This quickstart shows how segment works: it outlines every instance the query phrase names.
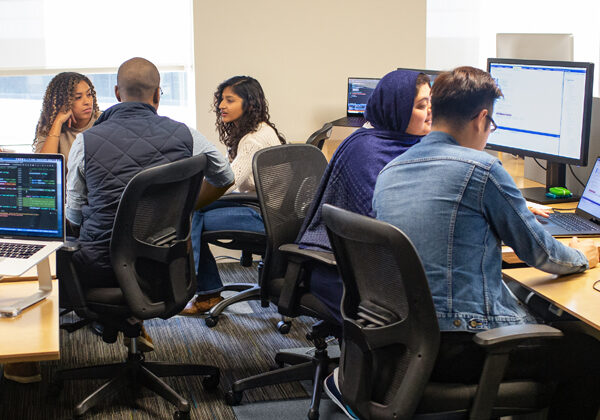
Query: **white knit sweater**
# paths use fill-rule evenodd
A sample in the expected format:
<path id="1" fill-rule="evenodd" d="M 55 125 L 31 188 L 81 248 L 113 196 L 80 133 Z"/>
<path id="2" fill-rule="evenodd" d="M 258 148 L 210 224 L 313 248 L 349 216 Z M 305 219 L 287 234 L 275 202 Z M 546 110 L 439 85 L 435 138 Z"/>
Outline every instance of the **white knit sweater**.
<path id="1" fill-rule="evenodd" d="M 239 143 L 236 157 L 230 164 L 235 176 L 235 183 L 228 192 L 235 191 L 246 193 L 255 191 L 255 186 L 252 171 L 252 160 L 255 153 L 260 150 L 267 147 L 280 145 L 281 143 L 274 129 L 263 121 L 255 132 L 249 133 L 242 138 Z"/>

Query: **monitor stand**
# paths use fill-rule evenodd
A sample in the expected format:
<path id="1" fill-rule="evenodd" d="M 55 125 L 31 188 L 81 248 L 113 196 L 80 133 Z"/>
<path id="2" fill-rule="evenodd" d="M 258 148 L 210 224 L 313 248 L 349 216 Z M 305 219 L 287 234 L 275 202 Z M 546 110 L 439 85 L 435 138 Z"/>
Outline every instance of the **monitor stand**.
<path id="1" fill-rule="evenodd" d="M 526 200 L 541 204 L 550 204 L 574 202 L 578 202 L 580 197 L 574 195 L 567 198 L 552 198 L 545 195 L 549 188 L 554 187 L 566 187 L 566 164 L 547 162 L 546 177 L 546 187 L 523 188 L 521 191 L 523 196 Z"/>
<path id="2" fill-rule="evenodd" d="M 0 307 L 0 317 L 14 317 L 20 314 L 25 309 L 44 299 L 52 293 L 52 279 L 49 258 L 48 256 L 37 264 L 38 282 L 38 291 L 33 294 L 23 298 L 11 305 L 6 307 Z"/>

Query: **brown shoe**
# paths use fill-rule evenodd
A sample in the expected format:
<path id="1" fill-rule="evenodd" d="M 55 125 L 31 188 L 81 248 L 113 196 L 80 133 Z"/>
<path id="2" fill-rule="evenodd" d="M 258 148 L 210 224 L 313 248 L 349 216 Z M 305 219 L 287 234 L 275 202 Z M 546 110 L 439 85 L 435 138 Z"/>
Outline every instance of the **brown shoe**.
<path id="1" fill-rule="evenodd" d="M 212 294 L 210 295 L 200 295 L 188 303 L 184 309 L 180 313 L 180 315 L 195 315 L 202 314 L 207 312 L 224 299 L 220 294 Z"/>
<path id="2" fill-rule="evenodd" d="M 9 363 L 4 365 L 4 370 L 3 374 L 5 378 L 16 382 L 25 384 L 30 383 L 40 382 L 42 378 L 41 377 L 41 373 L 40 366 L 38 362 L 20 362 L 18 363 Z"/>
<path id="3" fill-rule="evenodd" d="M 142 326 L 141 331 L 141 335 L 138 337 L 137 342 L 138 346 L 138 350 L 145 353 L 146 352 L 154 351 L 154 347 L 152 339 L 146 331 L 144 326 Z M 129 347 L 131 340 L 129 337 L 124 337 L 123 342 L 125 346 Z"/>

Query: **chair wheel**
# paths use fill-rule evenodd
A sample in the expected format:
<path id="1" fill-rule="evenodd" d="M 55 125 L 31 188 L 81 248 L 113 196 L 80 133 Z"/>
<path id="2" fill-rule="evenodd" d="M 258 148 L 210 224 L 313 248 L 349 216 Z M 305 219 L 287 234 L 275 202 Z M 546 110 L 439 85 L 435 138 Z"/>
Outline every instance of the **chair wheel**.
<path id="1" fill-rule="evenodd" d="M 308 413 L 308 414 L 307 418 L 310 420 L 315 420 L 319 419 L 319 411 L 314 409 L 310 409 Z"/>
<path id="2" fill-rule="evenodd" d="M 218 317 L 211 317 L 213 316 L 205 318 L 205 323 L 207 327 L 211 328 L 217 325 L 218 321 Z"/>
<path id="3" fill-rule="evenodd" d="M 230 406 L 235 406 L 239 405 L 243 396 L 243 392 L 237 392 L 229 390 L 225 395 L 225 397 L 226 403 Z"/>
<path id="4" fill-rule="evenodd" d="M 205 377 L 202 381 L 203 387 L 206 391 L 210 391 L 215 390 L 218 386 L 220 381 L 220 377 L 219 374 L 214 374 L 216 375 L 212 375 Z"/>
<path id="5" fill-rule="evenodd" d="M 173 419 L 176 420 L 189 420 L 190 418 L 190 413 L 188 412 L 180 411 L 176 411 L 173 415 Z"/>
<path id="6" fill-rule="evenodd" d="M 277 325 L 277 328 L 281 335 L 282 334 L 287 334 L 290 332 L 291 328 L 291 322 L 279 321 Z"/>

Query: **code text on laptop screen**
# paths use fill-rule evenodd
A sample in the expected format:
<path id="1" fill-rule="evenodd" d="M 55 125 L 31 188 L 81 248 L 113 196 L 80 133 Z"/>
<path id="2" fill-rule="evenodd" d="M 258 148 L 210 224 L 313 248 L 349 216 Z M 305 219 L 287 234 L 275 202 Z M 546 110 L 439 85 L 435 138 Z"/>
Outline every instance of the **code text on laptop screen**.
<path id="1" fill-rule="evenodd" d="M 349 114 L 364 114 L 368 100 L 380 79 L 358 78 L 348 78 L 348 89 L 347 112 Z"/>
<path id="2" fill-rule="evenodd" d="M 63 222 L 62 224 L 63 210 L 62 161 L 53 159 L 36 159 L 1 157 L 0 162 L 0 235 L 6 235 L 62 238 Z"/>

